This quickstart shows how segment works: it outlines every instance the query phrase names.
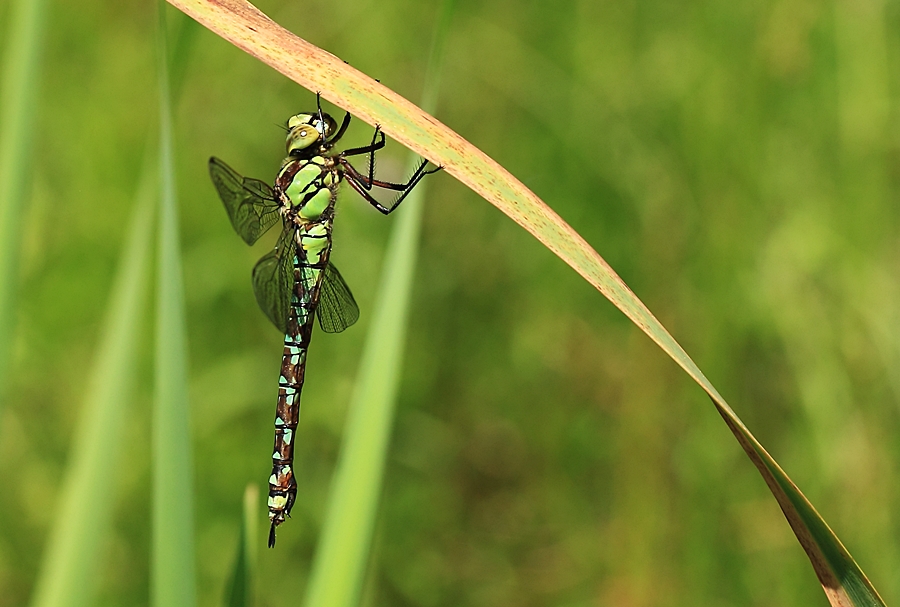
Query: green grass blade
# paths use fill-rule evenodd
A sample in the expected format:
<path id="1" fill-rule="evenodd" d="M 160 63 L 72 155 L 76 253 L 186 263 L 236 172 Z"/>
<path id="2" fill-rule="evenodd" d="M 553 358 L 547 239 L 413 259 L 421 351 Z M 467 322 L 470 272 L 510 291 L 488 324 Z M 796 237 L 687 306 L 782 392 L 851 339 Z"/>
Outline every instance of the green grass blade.
<path id="1" fill-rule="evenodd" d="M 151 604 L 157 607 L 192 607 L 196 602 L 193 525 L 193 481 L 188 400 L 186 335 L 182 271 L 180 254 L 177 204 L 173 157 L 172 131 L 165 34 L 165 3 L 159 2 L 159 17 L 158 63 L 160 98 L 160 198 L 155 369 L 156 373 L 152 436 L 153 472 L 153 517 Z"/>
<path id="2" fill-rule="evenodd" d="M 258 506 L 259 490 L 256 485 L 251 484 L 246 487 L 243 502 L 243 514 L 239 537 L 238 550 L 225 602 L 225 607 L 250 607 L 253 603 L 256 556 L 256 550 L 258 539 Z"/>
<path id="3" fill-rule="evenodd" d="M 311 91 L 321 91 L 322 96 L 371 125 L 379 124 L 387 135 L 437 164 L 514 220 L 593 285 L 677 363 L 708 395 L 770 488 L 810 560 L 832 606 L 884 605 L 882 600 L 845 547 L 786 474 L 747 429 L 720 394 L 671 335 L 594 249 L 528 188 L 472 144 L 405 99 L 322 49 L 315 47 L 271 21 L 253 5 L 242 0 L 168 0 L 203 25 Z"/>
<path id="4" fill-rule="evenodd" d="M 310 607 L 357 607 L 364 585 L 397 399 L 413 278 L 417 258 L 424 196 L 427 186 L 426 179 L 409 195 L 395 219 L 386 254 L 382 279 L 379 286 L 352 400 L 334 482 L 304 604 Z M 423 97 L 425 106 L 433 113 L 437 100 L 444 44 L 455 6 L 455 0 L 445 0 L 434 38 Z M 420 159 L 414 156 L 410 162 L 412 172 Z"/>
<path id="5" fill-rule="evenodd" d="M 0 82 L 0 405 L 3 401 L 2 393 L 5 388 L 14 323 L 15 295 L 18 283 L 18 273 L 23 211 L 26 207 L 27 187 L 31 172 L 32 144 L 40 52 L 44 27 L 45 0 L 19 0 L 12 3 L 9 12 L 7 39 L 8 43 L 3 55 L 4 64 Z"/>
<path id="6" fill-rule="evenodd" d="M 148 169 L 141 183 L 110 302 L 84 408 L 74 437 L 71 458 L 63 485 L 58 511 L 45 553 L 32 602 L 33 607 L 78 607 L 92 603 L 100 549 L 109 532 L 114 501 L 115 468 L 108 463 L 116 460 L 121 449 L 121 435 L 137 365 L 139 331 L 149 283 L 151 240 L 156 185 Z"/>
<path id="7" fill-rule="evenodd" d="M 197 35 L 201 30 L 198 23 L 181 13 L 176 13 L 174 18 L 167 20 L 172 26 L 169 34 L 173 40 L 169 52 L 170 61 L 168 65 L 169 71 L 169 79 L 171 99 L 178 101 L 185 84 L 191 55 L 197 39 Z"/>

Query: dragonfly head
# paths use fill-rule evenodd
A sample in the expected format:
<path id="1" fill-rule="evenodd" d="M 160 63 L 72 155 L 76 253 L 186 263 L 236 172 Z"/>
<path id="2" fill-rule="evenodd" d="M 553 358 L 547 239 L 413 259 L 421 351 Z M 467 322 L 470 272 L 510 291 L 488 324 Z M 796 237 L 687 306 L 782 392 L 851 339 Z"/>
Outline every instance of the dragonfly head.
<path id="1" fill-rule="evenodd" d="M 287 122 L 288 133 L 286 140 L 286 149 L 289 156 L 303 155 L 305 151 L 310 149 L 317 142 L 325 143 L 336 130 L 336 124 L 333 118 L 327 113 L 323 113 L 320 121 L 318 113 L 302 113 L 291 117 Z"/>

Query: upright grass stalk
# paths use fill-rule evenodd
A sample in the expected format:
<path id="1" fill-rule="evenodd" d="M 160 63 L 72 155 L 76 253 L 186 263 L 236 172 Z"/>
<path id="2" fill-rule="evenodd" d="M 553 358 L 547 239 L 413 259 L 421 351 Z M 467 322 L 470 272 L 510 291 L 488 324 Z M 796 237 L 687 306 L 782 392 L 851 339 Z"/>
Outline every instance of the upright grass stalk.
<path id="1" fill-rule="evenodd" d="M 40 54 L 44 27 L 45 0 L 14 0 L 9 10 L 7 45 L 3 54 L 3 70 L 0 76 L 0 422 L 1 420 L 14 325 L 15 295 L 17 289 L 23 210 L 27 207 L 28 183 L 31 174 L 32 146 Z"/>
<path id="2" fill-rule="evenodd" d="M 35 607 L 76 607 L 92 604 L 101 546 L 109 534 L 115 494 L 116 469 L 108 463 L 117 460 L 121 447 L 121 436 L 137 366 L 138 336 L 149 283 L 151 239 L 155 206 L 156 184 L 149 167 L 143 174 L 104 325 L 99 351 L 94 367 L 84 408 L 76 431 L 58 508 L 31 604 Z"/>
<path id="3" fill-rule="evenodd" d="M 249 607 L 253 606 L 256 558 L 258 535 L 258 506 L 259 488 L 254 484 L 249 484 L 245 490 L 243 502 L 243 515 L 240 531 L 237 556 L 224 603 L 225 607 Z"/>
<path id="4" fill-rule="evenodd" d="M 157 50 L 159 82 L 160 133 L 160 198 L 155 369 L 156 373 L 152 436 L 153 476 L 151 604 L 156 607 L 193 607 L 196 601 L 193 531 L 193 485 L 188 398 L 185 318 L 174 168 L 166 34 L 165 2 L 159 2 L 159 34 Z"/>
<path id="5" fill-rule="evenodd" d="M 409 196 L 397 216 L 388 245 L 382 277 L 351 403 L 333 487 L 305 601 L 306 607 L 356 607 L 360 602 L 370 552 L 400 380 L 410 298 L 417 256 L 426 179 Z M 455 6 L 455 0 L 445 0 L 436 29 L 428 66 L 423 105 L 429 113 L 434 113 L 437 100 L 444 44 Z M 420 160 L 414 156 L 410 161 L 411 172 Z"/>
<path id="6" fill-rule="evenodd" d="M 49 537 L 31 603 L 32 607 L 75 607 L 92 604 L 103 543 L 108 536 L 115 500 L 117 475 L 110 469 L 109 461 L 115 461 L 121 449 L 120 442 L 136 371 L 139 334 L 150 278 L 150 254 L 158 191 L 158 158 L 148 152 L 141 168 L 134 212 L 126 236 L 117 277 L 114 284 L 85 404 L 73 442 L 59 503 L 59 510 Z M 194 22 L 182 17 L 178 36 L 181 57 L 185 56 L 198 28 Z M 178 90 L 181 80 L 177 77 L 171 88 Z M 184 60 L 176 65 L 183 74 Z"/>

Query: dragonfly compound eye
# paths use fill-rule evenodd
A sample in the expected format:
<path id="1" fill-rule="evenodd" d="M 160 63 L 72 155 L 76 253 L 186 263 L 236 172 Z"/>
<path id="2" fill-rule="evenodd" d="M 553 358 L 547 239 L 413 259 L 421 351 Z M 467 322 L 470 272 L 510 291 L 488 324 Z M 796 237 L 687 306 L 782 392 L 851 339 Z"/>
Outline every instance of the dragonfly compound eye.
<path id="1" fill-rule="evenodd" d="M 313 115 L 313 125 L 326 140 L 330 136 L 336 131 L 336 124 L 333 118 L 328 114 L 323 114 L 323 122 L 319 121 L 317 116 Z"/>

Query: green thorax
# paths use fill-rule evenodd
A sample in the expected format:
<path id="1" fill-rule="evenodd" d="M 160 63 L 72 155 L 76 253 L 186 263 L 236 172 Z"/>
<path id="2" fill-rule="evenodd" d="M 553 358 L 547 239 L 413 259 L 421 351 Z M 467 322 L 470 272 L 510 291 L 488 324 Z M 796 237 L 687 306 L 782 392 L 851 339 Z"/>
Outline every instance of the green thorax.
<path id="1" fill-rule="evenodd" d="M 341 174 L 331 159 L 323 156 L 314 156 L 308 159 L 286 158 L 276 180 L 276 184 L 286 198 L 285 202 L 289 204 L 300 223 L 316 222 L 332 213 Z"/>
<path id="2" fill-rule="evenodd" d="M 296 242 L 302 250 L 305 263 L 312 265 L 326 264 L 330 253 L 335 201 L 341 174 L 334 168 L 334 164 L 328 157 L 314 156 L 307 159 L 289 157 L 284 162 L 276 180 L 276 186 L 282 195 L 282 201 L 289 207 L 284 219 L 297 225 Z"/>

